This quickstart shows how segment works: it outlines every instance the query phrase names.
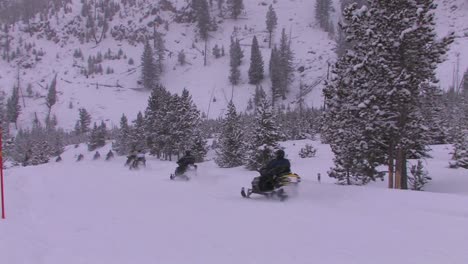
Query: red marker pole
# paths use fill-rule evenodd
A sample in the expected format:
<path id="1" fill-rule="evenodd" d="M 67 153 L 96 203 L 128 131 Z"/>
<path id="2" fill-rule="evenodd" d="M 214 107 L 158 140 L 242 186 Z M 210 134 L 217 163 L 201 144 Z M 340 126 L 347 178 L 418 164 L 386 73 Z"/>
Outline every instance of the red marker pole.
<path id="1" fill-rule="evenodd" d="M 0 167 L 1 165 L 0 172 L 0 187 L 1 199 L 2 215 L 2 219 L 5 219 L 5 214 L 4 195 L 4 186 L 3 167 L 3 163 L 2 144 L 2 131 L 0 128 Z"/>

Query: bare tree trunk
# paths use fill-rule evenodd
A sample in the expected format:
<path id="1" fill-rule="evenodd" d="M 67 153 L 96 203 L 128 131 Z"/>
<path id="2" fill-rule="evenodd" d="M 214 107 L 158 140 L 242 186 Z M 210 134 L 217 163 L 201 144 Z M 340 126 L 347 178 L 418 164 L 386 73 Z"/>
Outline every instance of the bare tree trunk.
<path id="1" fill-rule="evenodd" d="M 401 189 L 402 176 L 403 170 L 403 152 L 401 148 L 397 148 L 396 161 L 396 171 L 395 184 L 395 188 L 397 189 Z"/>
<path id="2" fill-rule="evenodd" d="M 402 150 L 402 168 L 401 183 L 400 185 L 401 189 L 408 189 L 408 185 L 407 164 L 406 151 Z"/>
<path id="3" fill-rule="evenodd" d="M 272 35 L 272 31 L 270 31 L 269 34 L 269 48 L 271 48 L 271 41 Z"/>
<path id="4" fill-rule="evenodd" d="M 388 180 L 388 188 L 393 189 L 394 187 L 394 155 L 393 150 L 391 144 L 389 148 L 388 166 L 389 173 Z"/>
<path id="5" fill-rule="evenodd" d="M 204 66 L 208 65 L 207 64 L 207 40 L 205 40 L 204 55 Z"/>

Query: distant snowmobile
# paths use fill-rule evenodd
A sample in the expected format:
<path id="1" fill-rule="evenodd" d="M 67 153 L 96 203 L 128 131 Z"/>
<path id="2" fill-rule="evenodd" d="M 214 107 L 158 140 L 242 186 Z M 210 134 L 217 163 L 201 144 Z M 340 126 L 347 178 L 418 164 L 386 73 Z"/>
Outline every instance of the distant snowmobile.
<path id="1" fill-rule="evenodd" d="M 181 180 L 185 180 L 187 181 L 191 179 L 192 177 L 197 175 L 197 165 L 193 164 L 188 164 L 185 170 L 180 170 L 179 167 L 176 169 L 174 173 L 170 175 L 170 179 L 173 180 L 179 179 Z"/>
<path id="2" fill-rule="evenodd" d="M 299 175 L 294 173 L 287 173 L 277 176 L 275 176 L 273 180 L 273 189 L 266 190 L 262 190 L 259 185 L 260 181 L 260 176 L 253 179 L 252 184 L 252 188 L 246 189 L 242 187 L 241 192 L 242 197 L 246 198 L 250 198 L 251 194 L 256 194 L 263 195 L 269 198 L 275 198 L 283 201 L 288 198 L 291 193 L 296 189 L 301 179 Z"/>

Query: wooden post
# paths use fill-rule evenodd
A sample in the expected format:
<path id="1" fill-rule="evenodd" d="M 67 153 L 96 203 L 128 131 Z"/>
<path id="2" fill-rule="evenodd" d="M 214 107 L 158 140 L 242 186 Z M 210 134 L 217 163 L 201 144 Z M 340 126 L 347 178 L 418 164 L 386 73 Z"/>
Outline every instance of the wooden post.
<path id="1" fill-rule="evenodd" d="M 5 219 L 5 212 L 4 193 L 4 185 L 3 166 L 3 161 L 2 142 L 2 130 L 0 127 L 0 167 L 1 165 L 0 172 L 0 190 L 2 213 L 2 219 Z"/>

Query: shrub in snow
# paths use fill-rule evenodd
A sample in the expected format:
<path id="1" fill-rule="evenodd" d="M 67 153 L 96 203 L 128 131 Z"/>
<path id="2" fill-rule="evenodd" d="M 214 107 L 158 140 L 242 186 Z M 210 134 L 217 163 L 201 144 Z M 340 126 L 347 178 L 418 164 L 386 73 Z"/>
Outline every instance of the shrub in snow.
<path id="1" fill-rule="evenodd" d="M 453 168 L 459 168 L 459 167 L 463 168 L 468 169 L 468 130 L 461 130 L 457 133 L 455 141 L 456 139 L 456 141 L 454 145 L 454 149 L 452 158 L 454 161 L 450 163 L 450 167 Z"/>
<path id="2" fill-rule="evenodd" d="M 185 65 L 186 63 L 186 56 L 184 50 L 181 50 L 178 54 L 178 61 L 180 65 Z"/>
<path id="3" fill-rule="evenodd" d="M 312 145 L 308 144 L 307 143 L 303 149 L 302 147 L 299 153 L 299 156 L 302 158 L 310 158 L 315 157 L 317 151 Z"/>
<path id="4" fill-rule="evenodd" d="M 408 179 L 412 190 L 414 190 L 421 191 L 423 188 L 432 178 L 428 176 L 428 172 L 424 168 L 421 160 L 418 160 L 418 161 L 417 165 L 412 165 L 410 169 L 411 175 L 412 176 L 408 175 Z"/>

